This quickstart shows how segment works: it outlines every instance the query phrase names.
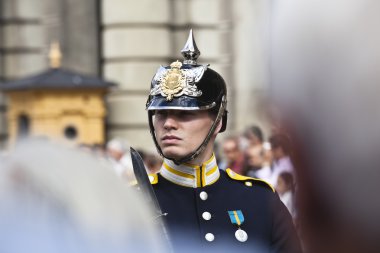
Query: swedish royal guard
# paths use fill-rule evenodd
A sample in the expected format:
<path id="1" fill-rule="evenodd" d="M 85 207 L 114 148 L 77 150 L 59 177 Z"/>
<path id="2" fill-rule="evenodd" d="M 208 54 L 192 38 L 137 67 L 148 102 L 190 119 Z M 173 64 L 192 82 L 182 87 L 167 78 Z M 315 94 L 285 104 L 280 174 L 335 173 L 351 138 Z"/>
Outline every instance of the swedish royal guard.
<path id="1" fill-rule="evenodd" d="M 165 159 L 160 172 L 150 176 L 152 186 L 162 212 L 166 214 L 163 218 L 169 235 L 174 252 L 275 252 L 292 253 L 300 252 L 299 242 L 290 215 L 271 185 L 261 180 L 238 175 L 229 169 L 225 171 L 219 170 L 213 151 L 213 146 L 217 135 L 226 129 L 227 121 L 227 91 L 226 84 L 222 77 L 207 65 L 199 65 L 196 61 L 200 54 L 191 31 L 182 53 L 184 61 L 176 61 L 165 67 L 160 67 L 152 79 L 150 92 L 146 105 L 152 137 L 159 153 Z"/>

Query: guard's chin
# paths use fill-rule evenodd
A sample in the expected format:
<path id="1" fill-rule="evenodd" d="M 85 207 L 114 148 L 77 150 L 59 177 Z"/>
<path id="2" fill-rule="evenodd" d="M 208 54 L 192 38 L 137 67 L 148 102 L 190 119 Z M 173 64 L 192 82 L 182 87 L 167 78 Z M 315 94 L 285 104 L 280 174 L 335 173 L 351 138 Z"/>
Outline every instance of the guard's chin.
<path id="1" fill-rule="evenodd" d="M 178 161 L 179 160 L 186 155 L 184 153 L 183 155 L 180 149 L 179 151 L 179 148 L 174 146 L 170 146 L 168 147 L 164 147 L 162 150 L 163 155 L 169 159 L 174 161 Z"/>

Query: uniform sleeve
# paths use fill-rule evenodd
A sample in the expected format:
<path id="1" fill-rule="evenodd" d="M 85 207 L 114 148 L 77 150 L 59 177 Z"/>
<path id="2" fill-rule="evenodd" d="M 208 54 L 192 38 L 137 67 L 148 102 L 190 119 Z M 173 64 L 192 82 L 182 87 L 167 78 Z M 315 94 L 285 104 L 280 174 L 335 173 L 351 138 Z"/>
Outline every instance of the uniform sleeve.
<path id="1" fill-rule="evenodd" d="M 301 248 L 299 240 L 290 214 L 285 206 L 281 201 L 277 193 L 275 193 L 273 197 L 273 222 L 272 231 L 271 248 L 270 253 L 302 253 Z"/>

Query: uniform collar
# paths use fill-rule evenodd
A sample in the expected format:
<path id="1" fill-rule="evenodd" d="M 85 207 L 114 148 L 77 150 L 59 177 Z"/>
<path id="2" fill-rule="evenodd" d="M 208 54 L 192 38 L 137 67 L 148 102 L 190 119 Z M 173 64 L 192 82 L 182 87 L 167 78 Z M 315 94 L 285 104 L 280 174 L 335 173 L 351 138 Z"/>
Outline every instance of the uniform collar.
<path id="1" fill-rule="evenodd" d="M 161 168 L 160 173 L 163 177 L 172 182 L 179 185 L 196 188 L 210 185 L 216 182 L 219 178 L 220 174 L 214 154 L 213 154 L 211 158 L 200 166 L 196 165 L 192 165 L 187 163 L 177 165 L 172 161 L 168 159 L 165 159 Z"/>

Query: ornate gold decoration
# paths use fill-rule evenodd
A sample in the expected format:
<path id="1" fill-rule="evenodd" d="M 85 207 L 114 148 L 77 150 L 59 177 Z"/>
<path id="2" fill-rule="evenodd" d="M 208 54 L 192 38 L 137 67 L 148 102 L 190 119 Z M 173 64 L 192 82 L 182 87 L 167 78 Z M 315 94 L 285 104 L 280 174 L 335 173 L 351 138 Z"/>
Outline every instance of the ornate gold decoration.
<path id="1" fill-rule="evenodd" d="M 177 60 L 178 61 L 174 62 L 170 65 L 171 69 L 163 76 L 161 84 L 160 83 L 162 93 L 165 93 L 167 102 L 172 100 L 174 95 L 182 91 L 182 90 L 186 85 L 186 77 L 184 73 L 181 70 L 182 63 Z"/>
<path id="2" fill-rule="evenodd" d="M 50 47 L 49 57 L 50 61 L 50 67 L 53 68 L 58 68 L 61 66 L 61 62 L 62 56 L 60 49 L 60 46 L 58 42 L 53 42 Z"/>
<path id="3" fill-rule="evenodd" d="M 181 69 L 182 63 L 177 60 L 170 64 L 170 69 L 165 68 L 161 66 L 158 70 L 154 78 L 154 82 L 157 84 L 151 89 L 150 95 L 156 95 L 161 94 L 164 98 L 165 96 L 167 101 L 171 101 L 174 97 L 178 97 L 184 94 L 189 96 L 196 97 L 201 97 L 202 91 L 198 90 L 196 84 L 200 80 L 204 72 L 207 68 L 207 64 L 189 69 Z"/>

